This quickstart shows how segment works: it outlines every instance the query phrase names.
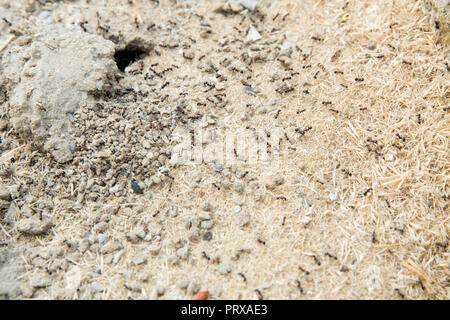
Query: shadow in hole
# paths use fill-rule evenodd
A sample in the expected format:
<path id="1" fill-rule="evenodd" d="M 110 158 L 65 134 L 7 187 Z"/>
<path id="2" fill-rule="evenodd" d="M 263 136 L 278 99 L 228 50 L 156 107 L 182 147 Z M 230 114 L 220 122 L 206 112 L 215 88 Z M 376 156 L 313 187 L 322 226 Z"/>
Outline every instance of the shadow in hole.
<path id="1" fill-rule="evenodd" d="M 114 54 L 114 58 L 117 66 L 120 71 L 124 72 L 125 68 L 137 60 L 142 56 L 144 56 L 148 55 L 148 50 L 147 50 L 143 47 L 138 46 L 135 44 L 130 44 L 125 47 L 125 49 L 119 50 Z"/>

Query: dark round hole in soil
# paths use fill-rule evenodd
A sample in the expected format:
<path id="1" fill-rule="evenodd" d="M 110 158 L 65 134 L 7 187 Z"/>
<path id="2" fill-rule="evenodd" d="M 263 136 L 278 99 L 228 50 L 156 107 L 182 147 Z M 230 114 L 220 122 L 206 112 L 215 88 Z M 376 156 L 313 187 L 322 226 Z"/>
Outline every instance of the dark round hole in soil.
<path id="1" fill-rule="evenodd" d="M 136 46 L 137 45 L 129 44 L 125 49 L 116 51 L 115 55 L 114 53 L 114 58 L 118 68 L 120 71 L 124 72 L 125 68 L 137 60 L 143 55 L 147 55 L 148 53 L 144 48 Z"/>

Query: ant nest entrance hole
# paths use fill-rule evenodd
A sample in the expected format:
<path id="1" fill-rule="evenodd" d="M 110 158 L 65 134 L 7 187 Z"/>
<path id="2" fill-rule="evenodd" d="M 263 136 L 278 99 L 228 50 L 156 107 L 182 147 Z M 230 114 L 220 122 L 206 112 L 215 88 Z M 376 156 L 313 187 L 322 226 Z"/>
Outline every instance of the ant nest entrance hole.
<path id="1" fill-rule="evenodd" d="M 132 63 L 149 55 L 150 51 L 153 47 L 136 40 L 127 44 L 125 48 L 116 50 L 114 57 L 117 66 L 120 71 L 124 72 L 127 66 L 131 65 Z"/>

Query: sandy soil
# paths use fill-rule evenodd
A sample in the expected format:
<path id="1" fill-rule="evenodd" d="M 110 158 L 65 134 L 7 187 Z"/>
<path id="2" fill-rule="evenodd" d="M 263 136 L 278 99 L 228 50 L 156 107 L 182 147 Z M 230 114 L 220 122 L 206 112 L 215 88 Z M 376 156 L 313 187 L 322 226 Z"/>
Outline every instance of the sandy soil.
<path id="1" fill-rule="evenodd" d="M 0 0 L 0 298 L 10 299 L 190 299 L 200 291 L 208 291 L 210 299 L 446 299 L 450 298 L 448 191 L 449 171 L 449 46 L 448 1 L 316 1 L 256 1 L 80 0 L 66 1 Z M 196 137 L 201 128 L 206 133 L 200 146 L 213 148 L 221 131 L 252 133 L 268 148 L 268 161 L 249 162 L 236 144 L 230 147 L 235 160 L 227 163 L 214 148 L 202 161 L 175 161 L 175 152 L 184 138 Z"/>

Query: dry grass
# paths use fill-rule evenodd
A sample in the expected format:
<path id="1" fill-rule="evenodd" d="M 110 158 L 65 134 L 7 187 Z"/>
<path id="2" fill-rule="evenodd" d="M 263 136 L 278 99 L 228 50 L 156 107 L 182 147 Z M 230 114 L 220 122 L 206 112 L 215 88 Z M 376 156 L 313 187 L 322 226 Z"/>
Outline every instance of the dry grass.
<path id="1" fill-rule="evenodd" d="M 196 280 L 213 295 L 220 287 L 224 299 L 258 299 L 257 289 L 268 299 L 449 299 L 449 155 L 449 41 L 448 26 L 435 27 L 436 12 L 430 13 L 423 1 L 273 1 L 264 28 L 266 32 L 279 24 L 287 39 L 303 51 L 294 51 L 292 68 L 301 72 L 292 83 L 296 87 L 292 94 L 281 95 L 276 92 L 276 84 L 269 81 L 274 71 L 287 74 L 277 60 L 253 65 L 253 73 L 259 73 L 253 84 L 262 94 L 244 99 L 239 80 L 231 74 L 227 93 L 232 111 L 219 110 L 219 127 L 236 128 L 248 126 L 258 128 L 282 127 L 290 139 L 281 141 L 280 175 L 284 176 L 285 183 L 273 190 L 265 189 L 264 168 L 240 165 L 229 168 L 231 172 L 249 170 L 257 184 L 246 182 L 243 194 L 226 187 L 225 180 L 232 184 L 239 179 L 218 177 L 211 165 L 176 168 L 171 172 L 175 181 L 152 191 L 153 199 L 132 196 L 110 220 L 108 236 L 123 241 L 124 249 L 119 264 L 107 264 L 102 254 L 89 251 L 72 264 L 68 274 L 55 275 L 60 287 L 66 286 L 66 276 L 80 274 L 82 283 L 89 283 L 94 269 L 102 269 L 96 280 L 108 288 L 98 299 L 125 298 L 131 294 L 123 284 L 143 274 L 151 275 L 143 285 L 142 296 L 148 297 L 156 284 L 166 286 L 165 298 L 191 298 L 174 285 L 182 278 Z M 61 246 L 64 239 L 80 239 L 90 227 L 83 222 L 90 216 L 106 212 L 107 207 L 117 203 L 93 204 L 73 211 L 62 198 L 54 202 L 53 212 L 56 223 L 53 234 L 35 241 L 34 245 L 49 247 Z M 168 259 L 176 253 L 171 243 L 175 235 L 186 239 L 185 218 L 197 215 L 206 202 L 216 207 L 212 241 L 191 242 L 191 261 L 171 266 Z M 132 257 L 147 250 L 148 243 L 134 244 L 124 241 L 124 234 L 138 225 L 147 225 L 150 230 L 163 230 L 161 254 L 150 258 L 147 266 L 133 266 Z M 251 226 L 240 228 L 235 224 L 233 208 L 237 204 L 252 214 Z M 203 253 L 233 262 L 232 273 L 220 276 L 216 264 L 203 258 Z M 248 103 L 257 105 L 260 101 L 270 107 L 267 114 L 254 113 L 247 122 L 240 119 Z M 240 15 L 213 19 L 214 27 L 223 27 L 224 34 L 240 21 Z M 244 245 L 250 247 L 252 252 L 241 254 L 239 260 L 233 260 L 236 250 Z M 173 205 L 182 209 L 176 218 L 164 214 Z M 198 10 L 210 13 L 215 6 L 203 3 Z M 145 22 L 149 14 L 140 2 L 140 15 Z M 294 129 L 309 127 L 313 128 L 301 137 Z M 45 160 L 40 177 L 53 167 Z M 197 65 L 186 63 L 186 73 L 193 72 Z M 283 24 L 272 19 L 278 12 L 280 19 L 288 13 Z M 7 231 L 18 241 L 22 240 L 13 228 Z M 338 200 L 330 201 L 330 192 L 338 194 Z M 198 184 L 192 182 L 197 174 L 203 178 Z M 42 297 L 55 298 L 50 289 Z M 437 17 L 443 22 L 447 17 L 441 13 Z M 2 163 L 10 154 L 0 157 Z M 20 161 L 14 164 L 20 172 Z M 37 271 L 29 265 L 30 274 Z M 254 200 L 259 193 L 263 200 Z M 273 117 L 280 108 L 279 118 Z M 219 191 L 212 183 L 222 186 Z M 262 1 L 262 8 L 270 2 Z"/>

